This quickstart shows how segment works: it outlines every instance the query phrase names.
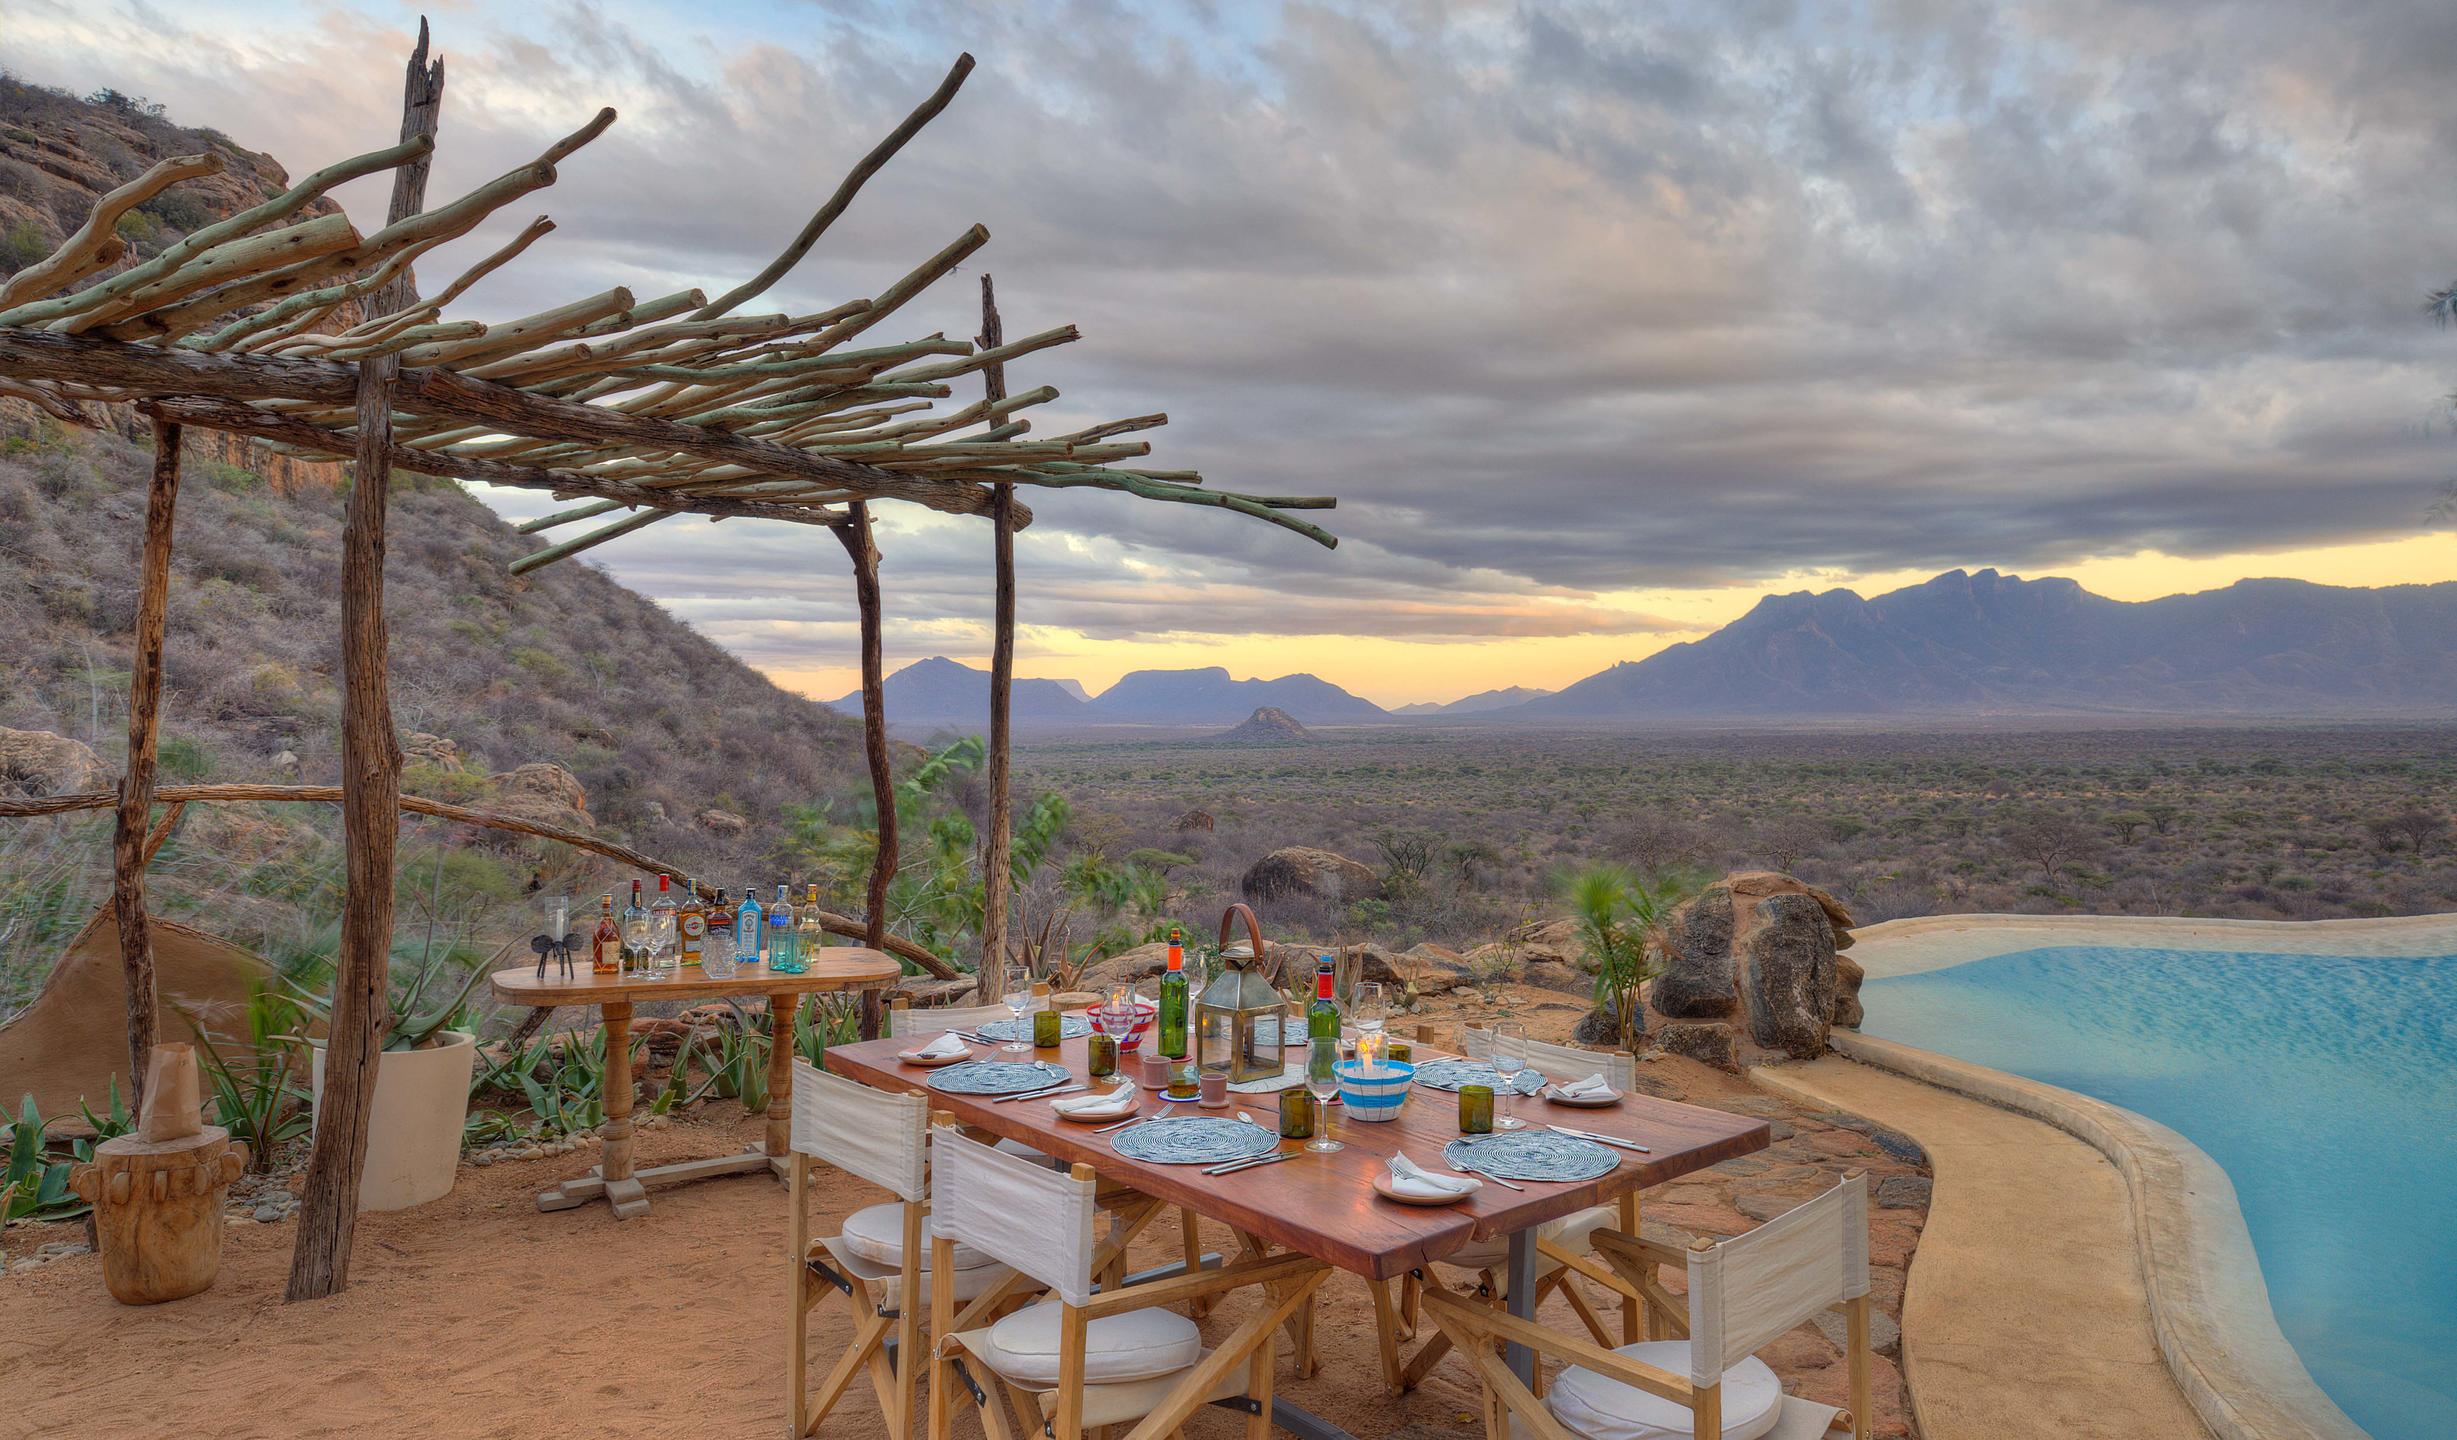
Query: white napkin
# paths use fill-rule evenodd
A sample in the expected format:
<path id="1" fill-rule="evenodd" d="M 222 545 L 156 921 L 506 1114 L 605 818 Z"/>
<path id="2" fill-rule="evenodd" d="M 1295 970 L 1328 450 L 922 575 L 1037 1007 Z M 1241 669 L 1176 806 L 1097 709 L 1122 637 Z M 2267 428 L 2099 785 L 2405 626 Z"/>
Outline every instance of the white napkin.
<path id="1" fill-rule="evenodd" d="M 1555 1085 L 1553 1089 L 1557 1096 L 1573 1099 L 1599 1099 L 1616 1095 L 1601 1072 L 1572 1083 Z"/>
<path id="2" fill-rule="evenodd" d="M 922 1059 L 938 1059 L 960 1054 L 970 1054 L 970 1046 L 953 1032 L 943 1032 L 927 1045 L 900 1052 L 905 1058 Z"/>
<path id="3" fill-rule="evenodd" d="M 1389 1160 L 1390 1188 L 1396 1193 L 1414 1198 L 1437 1199 L 1463 1195 L 1480 1188 L 1481 1182 L 1473 1177 L 1439 1174 L 1425 1170 L 1403 1154 L 1393 1153 Z"/>
<path id="4" fill-rule="evenodd" d="M 1124 1115 L 1134 1109 L 1139 1100 L 1133 1085 L 1122 1085 L 1110 1093 L 1053 1097 L 1049 1102 L 1053 1109 L 1063 1114 L 1078 1116 L 1089 1115 Z"/>

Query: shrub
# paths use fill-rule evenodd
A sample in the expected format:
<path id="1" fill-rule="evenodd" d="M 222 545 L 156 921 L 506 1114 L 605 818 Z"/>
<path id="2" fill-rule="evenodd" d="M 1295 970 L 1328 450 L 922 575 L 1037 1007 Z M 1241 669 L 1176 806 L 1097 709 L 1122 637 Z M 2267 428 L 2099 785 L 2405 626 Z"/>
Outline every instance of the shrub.
<path id="1" fill-rule="evenodd" d="M 204 743 L 184 736 L 173 736 L 161 740 L 158 749 L 158 765 L 164 777 L 183 782 L 193 782 L 209 776 L 215 768 L 214 755 Z"/>
<path id="2" fill-rule="evenodd" d="M 29 218 L 20 220 L 0 233 L 0 273 L 12 274 L 45 257 L 53 248 L 35 222 Z"/>

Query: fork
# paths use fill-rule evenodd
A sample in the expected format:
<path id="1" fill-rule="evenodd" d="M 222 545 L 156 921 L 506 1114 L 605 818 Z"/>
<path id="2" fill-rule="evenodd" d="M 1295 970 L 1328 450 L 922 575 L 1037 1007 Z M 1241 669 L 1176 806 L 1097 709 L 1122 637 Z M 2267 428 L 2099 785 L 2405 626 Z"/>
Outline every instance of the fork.
<path id="1" fill-rule="evenodd" d="M 1526 1186 L 1477 1170 L 1450 1158 L 1446 1152 L 1443 1157 L 1446 1164 L 1457 1173 L 1475 1176 L 1512 1190 L 1524 1192 Z"/>

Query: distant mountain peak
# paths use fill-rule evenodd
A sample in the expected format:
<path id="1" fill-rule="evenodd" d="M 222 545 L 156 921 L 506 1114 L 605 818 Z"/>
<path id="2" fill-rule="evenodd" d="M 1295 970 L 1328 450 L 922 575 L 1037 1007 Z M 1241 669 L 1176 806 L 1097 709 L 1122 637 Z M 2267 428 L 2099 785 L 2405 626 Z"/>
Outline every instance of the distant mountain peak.
<path id="1" fill-rule="evenodd" d="M 1310 741 L 1313 737 L 1307 728 L 1285 710 L 1266 706 L 1255 709 L 1249 717 L 1232 729 L 1214 738 L 1219 743 L 1242 744 L 1281 744 Z"/>

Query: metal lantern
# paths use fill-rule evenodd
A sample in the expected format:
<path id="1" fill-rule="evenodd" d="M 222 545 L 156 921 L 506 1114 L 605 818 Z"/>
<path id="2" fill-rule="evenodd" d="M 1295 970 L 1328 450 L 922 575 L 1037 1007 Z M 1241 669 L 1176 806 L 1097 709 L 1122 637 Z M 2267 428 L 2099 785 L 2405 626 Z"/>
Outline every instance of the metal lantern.
<path id="1" fill-rule="evenodd" d="M 1195 1058 L 1200 1071 L 1226 1073 L 1231 1083 L 1278 1078 L 1284 1069 L 1283 998 L 1263 973 L 1265 949 L 1255 912 L 1241 902 L 1224 913 L 1219 930 L 1219 972 L 1199 996 L 1194 1029 Z M 1232 945 L 1230 938 L 1233 922 L 1242 916 L 1247 938 Z"/>

